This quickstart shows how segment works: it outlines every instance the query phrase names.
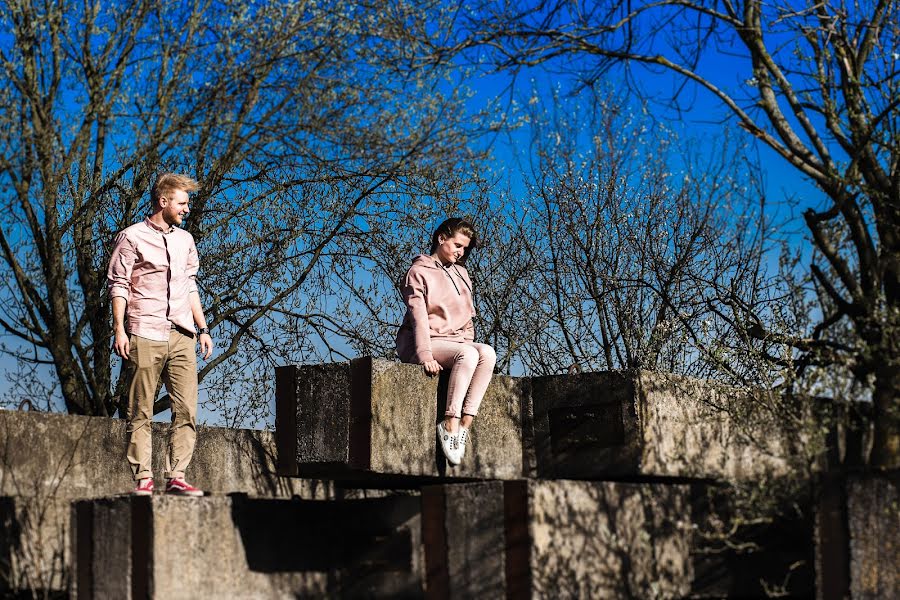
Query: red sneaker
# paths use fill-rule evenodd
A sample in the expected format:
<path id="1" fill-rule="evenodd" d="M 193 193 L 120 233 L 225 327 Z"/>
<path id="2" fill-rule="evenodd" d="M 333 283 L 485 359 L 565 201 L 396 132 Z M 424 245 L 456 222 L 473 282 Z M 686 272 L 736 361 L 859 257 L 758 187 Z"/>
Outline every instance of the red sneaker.
<path id="1" fill-rule="evenodd" d="M 200 497 L 204 495 L 203 491 L 194 487 L 189 484 L 182 478 L 177 478 L 173 479 L 169 479 L 166 488 L 166 493 L 168 494 L 193 497 Z"/>
<path id="2" fill-rule="evenodd" d="M 149 496 L 153 494 L 154 488 L 153 478 L 144 478 L 139 480 L 138 481 L 138 485 L 134 489 L 131 494 L 135 496 Z"/>

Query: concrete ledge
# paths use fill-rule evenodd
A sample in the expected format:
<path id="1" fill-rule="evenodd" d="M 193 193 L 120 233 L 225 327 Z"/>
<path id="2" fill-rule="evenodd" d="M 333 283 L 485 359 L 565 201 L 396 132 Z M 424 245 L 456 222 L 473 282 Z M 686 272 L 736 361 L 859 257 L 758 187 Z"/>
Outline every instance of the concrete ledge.
<path id="1" fill-rule="evenodd" d="M 509 481 L 429 486 L 423 489 L 423 537 L 426 550 L 427 596 L 434 597 L 466 598 L 473 597 L 684 597 L 689 593 L 692 576 L 690 557 L 689 489 L 685 485 L 565 481 Z"/>
<path id="2" fill-rule="evenodd" d="M 420 366 L 364 357 L 342 364 L 279 367 L 276 378 L 276 431 L 280 473 L 284 475 L 325 476 L 347 480 L 370 477 L 383 481 L 399 481 L 405 478 L 438 477 L 481 478 L 516 478 L 522 476 L 522 410 L 527 401 L 527 380 L 495 375 L 489 387 L 476 420 L 467 454 L 461 466 L 448 468 L 437 446 L 435 427 L 445 396 L 440 389 L 445 379 L 427 377 Z"/>
<path id="3" fill-rule="evenodd" d="M 70 517 L 69 504 L 72 500 L 120 494 L 130 491 L 134 485 L 125 456 L 125 422 L 117 419 L 0 410 L 0 531 L 0 591 L 31 590 L 58 592 L 66 589 L 70 575 L 68 538 Z M 325 482 L 280 477 L 275 474 L 275 452 L 273 435 L 269 432 L 218 428 L 199 426 L 195 451 L 187 476 L 195 485 L 213 493 L 242 492 L 261 496 L 284 497 L 325 498 L 334 496 L 333 486 Z M 162 477 L 167 424 L 153 423 L 154 471 Z"/>
<path id="4" fill-rule="evenodd" d="M 559 597 L 760 598 L 772 594 L 793 598 L 809 598 L 813 593 L 812 528 L 808 518 L 780 518 L 762 523 L 734 513 L 732 492 L 726 487 L 705 484 L 631 483 L 530 480 L 439 485 L 423 487 L 423 528 L 428 596 L 445 598 L 494 597 Z"/>
<path id="5" fill-rule="evenodd" d="M 419 502 L 417 496 L 396 496 L 370 500 L 324 501 L 214 497 L 195 499 L 156 496 L 140 498 L 114 498 L 75 502 L 73 506 L 73 545 L 76 557 L 74 598 L 157 598 L 161 599 L 282 598 L 339 596 L 360 597 L 421 596 L 423 588 Z"/>
<path id="6" fill-rule="evenodd" d="M 532 378 L 531 385 L 536 475 L 543 478 L 671 477 L 678 478 L 742 480 L 782 474 L 787 470 L 788 441 L 779 436 L 777 424 L 770 424 L 756 436 L 744 434 L 721 407 L 749 399 L 747 392 L 709 382 L 667 374 L 640 371 L 636 372 L 604 372 Z"/>

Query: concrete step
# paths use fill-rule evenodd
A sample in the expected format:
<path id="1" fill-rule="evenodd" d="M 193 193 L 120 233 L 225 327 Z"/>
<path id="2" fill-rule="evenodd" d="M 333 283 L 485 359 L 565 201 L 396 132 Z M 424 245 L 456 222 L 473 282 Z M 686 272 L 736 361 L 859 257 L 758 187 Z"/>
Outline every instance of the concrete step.
<path id="1" fill-rule="evenodd" d="M 0 596 L 35 593 L 52 597 L 65 591 L 71 576 L 70 529 L 70 503 L 74 500 L 117 495 L 135 487 L 125 456 L 126 440 L 125 421 L 118 419 L 0 410 Z M 318 498 L 334 497 L 334 486 L 328 482 L 281 477 L 275 474 L 275 444 L 271 432 L 198 426 L 196 447 L 187 475 L 190 482 L 205 490 L 219 493 L 244 492 L 259 496 Z M 153 423 L 153 465 L 157 477 L 162 477 L 168 423 Z"/>
<path id="2" fill-rule="evenodd" d="M 423 521 L 428 597 L 470 598 L 475 597 L 555 598 L 684 597 L 690 589 L 692 575 L 690 560 L 689 488 L 683 485 L 604 483 L 573 481 L 537 481 L 533 480 L 440 485 L 423 488 Z"/>
<path id="3" fill-rule="evenodd" d="M 280 367 L 276 371 L 276 433 L 279 473 L 283 475 L 320 476 L 347 481 L 409 482 L 412 486 L 429 477 L 467 478 L 521 478 L 523 471 L 522 411 L 527 401 L 527 380 L 495 375 L 488 389 L 471 433 L 471 439 L 464 462 L 456 467 L 448 467 L 437 444 L 435 426 L 444 409 L 446 377 L 427 377 L 420 366 L 364 357 L 349 362 L 320 365 Z"/>
<path id="4" fill-rule="evenodd" d="M 73 506 L 73 545 L 75 557 L 74 599 L 215 599 L 228 598 L 257 599 L 311 597 L 405 597 L 422 595 L 424 577 L 422 549 L 420 541 L 420 498 L 412 495 L 361 500 L 331 501 L 250 498 L 241 496 L 212 496 L 201 498 L 157 497 L 119 497 L 76 502 Z"/>
<path id="5" fill-rule="evenodd" d="M 754 401 L 752 395 L 745 391 L 711 382 L 663 373 L 638 371 L 634 372 L 601 372 L 532 378 L 530 383 L 532 412 L 526 428 L 533 439 L 536 469 L 532 475 L 542 478 L 574 478 L 663 477 L 738 481 L 786 475 L 790 467 L 788 459 L 799 441 L 781 431 L 780 423 L 734 419 L 731 412 Z"/>
<path id="6" fill-rule="evenodd" d="M 0 410 L 0 496 L 52 497 L 61 500 L 108 496 L 130 491 L 134 485 L 126 458 L 126 425 L 123 419 L 77 416 L 53 413 L 21 412 Z M 325 482 L 280 477 L 275 473 L 276 452 L 274 436 L 266 431 L 213 427 L 198 425 L 196 446 L 186 476 L 191 483 L 207 491 L 221 493 L 242 492 L 262 496 L 282 496 L 323 497 L 332 493 L 330 485 Z M 152 424 L 154 475 L 162 482 L 164 462 L 169 424 L 156 422 Z"/>
<path id="7" fill-rule="evenodd" d="M 785 597 L 808 598 L 813 594 L 812 527 L 806 519 L 784 518 L 767 523 L 747 524 L 731 512 L 729 489 L 701 484 L 643 483 L 526 480 L 521 481 L 462 483 L 428 486 L 422 489 L 422 524 L 425 549 L 427 597 L 450 598 L 493 597 L 540 598 L 550 597 L 645 598 L 759 598 L 778 591 Z"/>

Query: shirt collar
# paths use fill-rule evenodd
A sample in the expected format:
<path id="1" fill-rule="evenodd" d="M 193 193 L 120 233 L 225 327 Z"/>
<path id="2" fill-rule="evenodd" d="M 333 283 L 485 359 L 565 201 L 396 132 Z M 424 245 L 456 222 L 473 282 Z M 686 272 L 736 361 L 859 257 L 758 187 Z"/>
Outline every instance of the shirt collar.
<path id="1" fill-rule="evenodd" d="M 152 221 L 150 217 L 146 217 L 144 221 L 145 225 L 151 229 L 159 233 L 163 234 L 167 234 L 173 232 L 176 226 L 171 225 L 166 229 L 161 228 Z"/>

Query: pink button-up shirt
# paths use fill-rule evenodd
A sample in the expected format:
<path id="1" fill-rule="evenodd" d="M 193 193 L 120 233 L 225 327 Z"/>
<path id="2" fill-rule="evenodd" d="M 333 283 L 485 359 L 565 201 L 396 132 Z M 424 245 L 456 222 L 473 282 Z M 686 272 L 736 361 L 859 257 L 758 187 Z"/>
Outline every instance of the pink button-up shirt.
<path id="1" fill-rule="evenodd" d="M 123 297 L 127 302 L 128 329 L 131 334 L 157 341 L 168 341 L 172 323 L 190 332 L 196 332 L 188 296 L 198 292 L 195 279 L 199 266 L 199 258 L 192 235 L 180 228 L 160 229 L 148 219 L 127 228 L 118 234 L 111 257 L 107 277 L 110 298 Z"/>

